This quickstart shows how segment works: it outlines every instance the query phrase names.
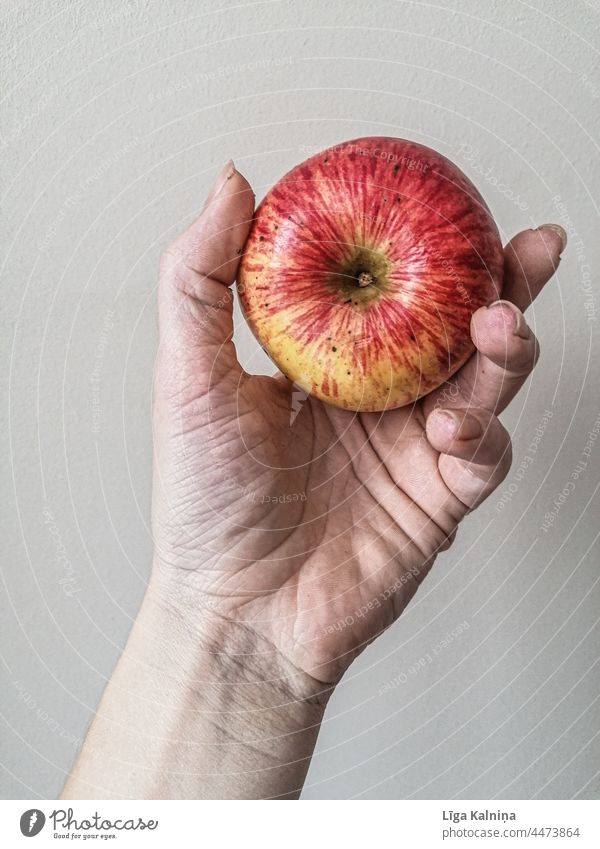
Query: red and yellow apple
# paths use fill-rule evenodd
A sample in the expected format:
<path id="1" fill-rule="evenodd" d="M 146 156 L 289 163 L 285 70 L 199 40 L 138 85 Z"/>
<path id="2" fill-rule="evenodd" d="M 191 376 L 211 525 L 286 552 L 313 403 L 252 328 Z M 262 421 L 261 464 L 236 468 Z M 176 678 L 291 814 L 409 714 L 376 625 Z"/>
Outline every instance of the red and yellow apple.
<path id="1" fill-rule="evenodd" d="M 502 277 L 503 253 L 498 230 L 484 200 L 468 178 L 449 160 L 426 146 L 396 138 L 363 138 L 331 147 L 294 168 L 273 187 L 259 206 L 244 252 L 237 284 L 243 312 L 258 341 L 287 378 L 328 404 L 356 411 L 379 411 L 409 404 L 444 383 L 473 352 L 469 321 L 474 311 L 499 297 Z"/>

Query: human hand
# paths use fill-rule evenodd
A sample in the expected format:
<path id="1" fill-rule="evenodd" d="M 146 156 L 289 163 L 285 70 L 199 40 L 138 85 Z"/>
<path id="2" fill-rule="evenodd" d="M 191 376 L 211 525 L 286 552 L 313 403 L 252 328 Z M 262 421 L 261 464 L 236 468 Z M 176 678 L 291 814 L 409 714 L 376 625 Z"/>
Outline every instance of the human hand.
<path id="1" fill-rule="evenodd" d="M 284 376 L 250 377 L 238 363 L 232 338 L 232 284 L 254 212 L 254 199 L 247 181 L 228 164 L 197 221 L 162 257 L 159 291 L 160 344 L 155 375 L 154 423 L 155 451 L 153 513 L 155 556 L 150 584 L 125 649 L 108 684 L 81 753 L 63 790 L 63 798 L 297 798 L 303 785 L 329 693 L 355 655 L 400 614 L 439 552 L 450 545 L 459 521 L 500 483 L 510 464 L 510 439 L 497 417 L 527 377 L 537 358 L 537 344 L 520 311 L 535 297 L 558 264 L 564 233 L 551 226 L 517 235 L 506 249 L 504 301 L 473 315 L 472 332 L 477 351 L 452 380 L 414 406 L 378 414 L 354 414 L 300 395 Z"/>
<path id="2" fill-rule="evenodd" d="M 175 607 L 185 602 L 187 614 L 238 637 L 239 650 L 250 636 L 267 669 L 295 669 L 308 695 L 336 682 L 359 651 L 400 615 L 439 553 L 450 545 L 461 519 L 499 485 L 510 467 L 510 437 L 497 417 L 527 378 L 538 357 L 538 344 L 522 313 L 557 268 L 565 233 L 554 225 L 519 233 L 506 248 L 503 300 L 474 313 L 471 332 L 477 351 L 449 382 L 410 407 L 379 413 L 355 413 L 334 408 L 301 394 L 285 377 L 250 376 L 238 362 L 232 336 L 233 283 L 254 212 L 254 198 L 248 182 L 229 163 L 221 174 L 199 219 L 164 253 L 161 263 L 159 293 L 160 344 L 155 377 L 155 476 L 153 514 L 155 546 L 154 580 Z"/>

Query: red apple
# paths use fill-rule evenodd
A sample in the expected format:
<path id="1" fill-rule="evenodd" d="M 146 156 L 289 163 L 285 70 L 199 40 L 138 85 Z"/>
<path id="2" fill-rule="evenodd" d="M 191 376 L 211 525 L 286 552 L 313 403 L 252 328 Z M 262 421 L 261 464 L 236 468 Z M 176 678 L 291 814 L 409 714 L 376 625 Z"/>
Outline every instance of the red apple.
<path id="1" fill-rule="evenodd" d="M 345 142 L 315 155 L 289 172 L 272 188 L 258 208 L 241 264 L 237 287 L 245 317 L 262 346 L 283 373 L 303 389 L 330 404 L 352 410 L 377 411 L 406 405 L 443 384 L 466 360 L 474 349 L 470 334 L 472 312 L 498 298 L 502 281 L 503 253 L 498 231 L 485 201 L 467 177 L 449 160 L 426 146 L 396 138 L 374 137 Z"/>

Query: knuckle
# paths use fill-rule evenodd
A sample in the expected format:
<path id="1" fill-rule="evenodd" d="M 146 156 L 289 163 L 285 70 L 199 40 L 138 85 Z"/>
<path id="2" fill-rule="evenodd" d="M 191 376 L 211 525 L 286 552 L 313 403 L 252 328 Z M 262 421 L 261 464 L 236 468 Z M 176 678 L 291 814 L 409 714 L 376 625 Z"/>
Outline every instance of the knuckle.
<path id="1" fill-rule="evenodd" d="M 507 437 L 498 456 L 496 464 L 496 471 L 498 478 L 498 482 L 504 481 L 511 467 L 513 458 L 512 453 L 512 445 L 511 440 Z"/>
<path id="2" fill-rule="evenodd" d="M 509 437 L 505 446 L 505 449 L 502 455 L 501 461 L 503 465 L 504 473 L 504 478 L 512 466 L 513 455 L 512 442 Z"/>
<path id="3" fill-rule="evenodd" d="M 485 464 L 492 464 L 500 472 L 504 471 L 503 478 L 508 471 L 512 462 L 512 446 L 509 434 L 495 416 L 491 421 L 480 441 L 473 461 Z"/>

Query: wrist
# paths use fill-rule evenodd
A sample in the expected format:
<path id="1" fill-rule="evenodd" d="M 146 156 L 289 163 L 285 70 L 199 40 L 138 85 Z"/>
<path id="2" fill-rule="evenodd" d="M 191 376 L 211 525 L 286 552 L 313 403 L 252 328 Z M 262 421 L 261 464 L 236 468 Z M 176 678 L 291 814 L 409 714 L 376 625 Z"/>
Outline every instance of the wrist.
<path id="1" fill-rule="evenodd" d="M 123 655 L 107 687 L 78 762 L 64 790 L 64 798 L 191 798 L 210 799 L 297 798 L 310 763 L 329 690 L 292 666 L 249 628 L 222 618 L 196 604 L 194 595 L 152 578 Z"/>
<path id="2" fill-rule="evenodd" d="M 172 661 L 183 675 L 193 669 L 197 675 L 211 683 L 213 689 L 203 695 L 216 702 L 215 707 L 233 702 L 245 707 L 251 703 L 255 709 L 271 707 L 279 701 L 286 705 L 296 704 L 317 715 L 322 713 L 333 690 L 331 685 L 318 680 L 293 664 L 272 643 L 239 617 L 221 613 L 209 594 L 199 591 L 187 574 L 179 575 L 154 569 L 138 619 L 144 622 L 156 619 L 158 624 L 152 629 L 163 635 L 163 652 L 176 648 Z"/>
<path id="3" fill-rule="evenodd" d="M 243 623 L 228 620 L 199 603 L 197 593 L 151 581 L 140 614 L 140 626 L 160 635 L 153 653 L 155 658 L 161 658 L 161 671 L 178 702 L 177 734 L 194 738 L 193 751 L 194 768 L 205 776 L 198 794 L 203 798 L 296 798 L 300 793 L 314 748 L 325 708 L 331 689 L 295 668 L 274 647 Z"/>

